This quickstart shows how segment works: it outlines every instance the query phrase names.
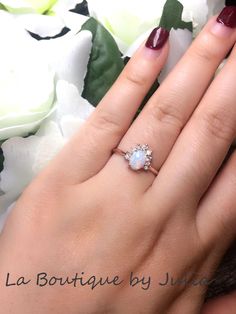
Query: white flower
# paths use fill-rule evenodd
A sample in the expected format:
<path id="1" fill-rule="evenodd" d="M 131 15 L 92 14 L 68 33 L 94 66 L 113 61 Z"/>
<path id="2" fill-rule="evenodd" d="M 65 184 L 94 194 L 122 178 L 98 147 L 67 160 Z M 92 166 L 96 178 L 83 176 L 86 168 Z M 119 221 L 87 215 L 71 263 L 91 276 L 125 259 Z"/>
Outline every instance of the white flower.
<path id="1" fill-rule="evenodd" d="M 87 0 L 90 14 L 96 18 L 110 31 L 117 41 L 120 49 L 123 53 L 126 53 L 128 47 L 142 34 L 148 30 L 157 26 L 160 20 L 165 2 L 165 0 L 147 0 L 143 1 L 127 0 L 112 1 L 108 0 Z M 225 0 L 179 0 L 184 6 L 183 16 L 184 20 L 193 22 L 196 31 L 199 31 L 205 23 L 208 17 L 212 16 L 215 12 L 224 6 Z"/>
<path id="2" fill-rule="evenodd" d="M 80 31 L 82 25 L 87 21 L 89 17 L 75 13 L 66 11 L 62 13 L 64 14 L 50 15 L 28 14 L 14 14 L 12 15 L 21 25 L 24 29 L 41 37 L 41 38 L 54 37 L 62 32 L 63 28 L 67 27 L 74 35 Z"/>
<path id="3" fill-rule="evenodd" d="M 163 83 L 162 82 L 167 76 L 182 57 L 192 42 L 192 34 L 189 30 L 185 29 L 178 29 L 176 30 L 172 29 L 170 33 L 170 47 L 167 61 L 158 79 L 159 83 Z"/>
<path id="4" fill-rule="evenodd" d="M 222 10 L 225 5 L 225 1 L 223 0 L 191 0 L 193 1 L 185 0 L 180 0 L 180 1 L 184 6 L 183 16 L 182 16 L 185 21 L 192 21 L 193 23 L 194 31 L 194 35 L 197 35 L 201 30 L 209 18 L 214 15 L 218 13 Z"/>
<path id="5" fill-rule="evenodd" d="M 81 97 L 77 89 L 74 85 L 60 79 L 57 84 L 57 105 L 54 114 L 43 123 L 38 131 L 35 135 L 25 138 L 19 137 L 15 137 L 5 141 L 2 147 L 5 159 L 4 164 L 4 169 L 0 175 L 0 189 L 4 194 L 0 196 L 0 212 L 7 209 L 19 196 L 26 187 L 32 180 L 47 164 L 58 152 L 71 137 L 79 128 L 93 111 L 94 107 Z"/>
<path id="6" fill-rule="evenodd" d="M 4 14 L 0 14 L 0 38 L 1 42 L 0 75 L 0 140 L 19 134 L 25 135 L 29 132 L 34 130 L 38 125 L 50 112 L 53 106 L 54 98 L 54 71 L 50 69 L 49 64 L 42 60 L 40 54 L 29 35 L 23 29 L 17 29 L 16 23 Z M 23 124 L 26 127 L 22 128 Z"/>
<path id="7" fill-rule="evenodd" d="M 53 92 L 55 92 L 52 108 L 44 118 L 44 122 L 40 120 L 34 122 L 30 120 L 33 116 L 26 113 L 26 120 L 22 121 L 18 114 L 21 109 L 16 101 L 12 111 L 18 108 L 17 120 L 9 121 L 9 126 L 0 123 L 0 136 L 7 137 L 12 137 L 2 145 L 4 156 L 4 169 L 0 175 L 0 212 L 5 210 L 15 201 L 37 173 L 50 161 L 94 109 L 80 95 L 83 89 L 86 72 L 92 46 L 92 34 L 88 31 L 78 32 L 84 19 L 75 19 L 75 14 L 71 13 L 73 17 L 70 21 L 74 29 L 62 37 L 51 40 L 44 40 L 38 41 L 34 39 L 25 32 L 22 27 L 24 23 L 15 16 L 0 10 L 0 37 L 1 45 L 6 51 L 4 59 L 8 65 L 12 63 L 12 58 L 18 60 L 13 63 L 22 68 L 18 72 L 18 78 L 21 77 L 22 83 L 25 87 L 22 91 L 22 99 L 28 99 L 28 93 L 38 99 L 42 99 L 42 83 L 49 88 L 50 84 L 46 84 L 53 73 Z M 37 78 L 39 74 L 36 70 L 41 70 L 46 67 L 48 71 L 38 86 L 35 95 L 30 88 L 35 77 Z M 36 135 L 27 138 L 13 137 L 17 135 L 21 136 L 39 127 L 41 125 Z M 25 62 L 27 58 L 32 67 L 30 74 L 26 76 L 25 66 L 27 67 Z M 0 97 L 0 108 L 2 113 L 7 111 Z M 5 100 L 11 99 L 3 86 L 1 90 L 7 96 Z M 40 18 L 39 27 L 45 17 L 37 14 Z M 11 91 L 13 96 L 16 90 L 16 85 Z M 0 218 L 0 225 L 5 220 Z M 18 49 L 9 49 L 13 47 Z"/>
<path id="8" fill-rule="evenodd" d="M 88 0 L 88 7 L 90 15 L 94 17 L 104 25 L 111 33 L 115 38 L 118 44 L 121 51 L 125 53 L 127 48 L 142 34 L 151 28 L 158 24 L 162 11 L 165 0 L 148 0 L 144 1 L 124 0 L 115 1 L 105 0 Z"/>
<path id="9" fill-rule="evenodd" d="M 0 29 L 1 51 L 0 65 L 1 69 L 0 74 L 0 140 L 18 135 L 22 136 L 36 130 L 40 123 L 55 110 L 55 83 L 58 79 L 62 79 L 77 86 L 80 93 L 82 91 L 92 44 L 92 34 L 87 31 L 83 31 L 75 35 L 71 32 L 62 37 L 48 41 L 37 41 L 30 37 L 10 15 L 4 11 L 0 11 Z"/>
<path id="10" fill-rule="evenodd" d="M 44 13 L 48 11 L 52 12 L 56 12 L 64 10 L 68 10 L 73 9 L 76 5 L 78 3 L 82 2 L 82 0 L 1 0 L 0 3 L 5 6 L 5 7 L 9 12 L 16 13 Z"/>
<path id="11" fill-rule="evenodd" d="M 54 14 L 63 15 L 65 12 L 75 8 L 77 4 L 79 4 L 84 1 L 82 0 L 54 0 L 54 4 L 51 9 L 51 13 Z"/>
<path id="12" fill-rule="evenodd" d="M 1 2 L 0 3 L 4 5 L 6 9 L 10 12 L 19 13 L 24 13 L 35 12 L 42 13 L 48 10 L 52 7 L 55 2 L 55 0 L 43 0 L 39 1 L 31 0 L 1 0 Z"/>
<path id="13" fill-rule="evenodd" d="M 8 207 L 6 211 L 3 212 L 0 216 L 0 232 L 1 232 L 5 224 L 9 214 L 10 214 L 11 211 L 15 204 L 14 203 L 12 204 Z"/>
<path id="14" fill-rule="evenodd" d="M 58 16 L 43 15 L 31 13 L 29 14 L 12 14 L 13 17 L 21 24 L 22 28 L 35 34 L 38 35 L 43 38 L 49 37 L 53 37 L 61 33 L 62 30 L 65 26 L 63 19 Z"/>
<path id="15" fill-rule="evenodd" d="M 84 79 L 86 75 L 87 71 L 87 67 L 89 59 L 92 46 L 92 36 L 91 32 L 87 31 L 82 31 L 74 35 L 71 31 L 64 36 L 51 40 L 42 40 L 37 42 L 38 48 L 41 53 L 41 57 L 50 64 L 56 73 L 56 78 L 59 79 L 65 80 L 75 85 L 78 89 L 81 94 L 84 86 Z"/>
<path id="16" fill-rule="evenodd" d="M 84 0 L 40 0 L 20 0 L 4 0 L 0 0 L 0 4 L 4 4 L 8 11 L 12 13 L 12 16 L 16 18 L 21 24 L 25 29 L 33 33 L 42 37 L 53 37 L 61 33 L 62 29 L 65 27 L 67 27 L 73 31 L 74 33 L 79 31 L 81 27 L 85 22 L 88 18 L 88 17 L 70 12 L 69 10 L 75 8 L 77 4 L 81 3 Z M 38 13 L 45 13 L 44 15 Z"/>

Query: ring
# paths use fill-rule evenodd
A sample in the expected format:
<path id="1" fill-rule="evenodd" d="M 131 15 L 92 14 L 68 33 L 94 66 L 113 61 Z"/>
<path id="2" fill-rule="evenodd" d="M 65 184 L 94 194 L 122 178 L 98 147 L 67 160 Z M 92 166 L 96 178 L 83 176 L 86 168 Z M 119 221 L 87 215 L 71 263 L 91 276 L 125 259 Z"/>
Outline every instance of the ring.
<path id="1" fill-rule="evenodd" d="M 143 170 L 152 172 L 156 177 L 158 173 L 158 171 L 154 168 L 152 167 L 151 163 L 153 158 L 152 156 L 153 152 L 149 147 L 147 144 L 141 145 L 142 144 L 137 144 L 136 146 L 129 151 L 126 152 L 118 148 L 113 149 L 112 152 L 120 155 L 124 157 L 125 160 L 129 162 L 129 166 L 132 170 L 137 171 L 143 169 Z"/>

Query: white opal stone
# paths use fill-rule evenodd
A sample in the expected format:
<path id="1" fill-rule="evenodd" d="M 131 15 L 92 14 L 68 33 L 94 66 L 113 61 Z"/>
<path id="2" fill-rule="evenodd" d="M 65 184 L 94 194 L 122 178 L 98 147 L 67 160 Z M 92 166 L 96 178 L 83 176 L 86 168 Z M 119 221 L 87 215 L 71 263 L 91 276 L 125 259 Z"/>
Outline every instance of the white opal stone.
<path id="1" fill-rule="evenodd" d="M 138 170 L 143 169 L 144 166 L 146 161 L 146 156 L 145 151 L 139 150 L 134 152 L 133 152 L 130 158 L 129 162 L 130 168 L 134 170 Z"/>

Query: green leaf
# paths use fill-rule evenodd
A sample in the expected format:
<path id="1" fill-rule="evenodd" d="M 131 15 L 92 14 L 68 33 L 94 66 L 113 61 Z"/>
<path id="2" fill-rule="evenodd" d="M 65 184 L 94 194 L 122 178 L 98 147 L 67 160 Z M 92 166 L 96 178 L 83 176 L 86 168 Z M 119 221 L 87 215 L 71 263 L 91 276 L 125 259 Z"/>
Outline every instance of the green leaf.
<path id="1" fill-rule="evenodd" d="M 160 85 L 158 81 L 158 79 L 156 80 L 155 81 L 151 87 L 149 91 L 146 95 L 141 105 L 138 110 L 136 115 L 135 118 L 137 118 L 137 117 L 141 112 L 147 103 L 159 87 Z"/>
<path id="2" fill-rule="evenodd" d="M 170 31 L 172 29 L 170 28 L 179 29 L 187 29 L 192 32 L 193 30 L 193 26 L 192 22 L 186 22 L 182 20 L 183 6 L 179 1 L 175 0 L 167 0 L 165 4 L 159 26 L 165 28 L 165 29 Z"/>
<path id="3" fill-rule="evenodd" d="M 6 10 L 6 9 L 0 2 L 0 10 Z"/>
<path id="4" fill-rule="evenodd" d="M 92 32 L 93 38 L 93 44 L 86 77 L 85 80 L 85 84 L 82 96 L 87 99 L 90 103 L 96 107 L 97 105 L 113 84 L 124 67 L 124 62 L 121 57 L 121 54 L 115 41 L 110 33 L 97 21 L 93 18 L 91 18 L 82 26 L 81 30 L 88 30 Z"/>

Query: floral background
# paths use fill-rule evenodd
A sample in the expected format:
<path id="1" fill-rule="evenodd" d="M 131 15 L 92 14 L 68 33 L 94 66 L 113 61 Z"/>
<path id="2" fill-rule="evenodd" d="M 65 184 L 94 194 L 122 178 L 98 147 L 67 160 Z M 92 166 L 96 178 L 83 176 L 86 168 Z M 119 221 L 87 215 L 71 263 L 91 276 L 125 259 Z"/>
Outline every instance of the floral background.
<path id="1" fill-rule="evenodd" d="M 142 105 L 144 106 L 148 98 L 168 74 L 184 53 L 209 18 L 221 10 L 226 5 L 235 5 L 235 1 L 213 0 L 147 0 L 143 1 L 125 0 L 114 1 L 104 0 L 0 0 L 0 40 L 1 44 L 0 59 L 0 218 L 0 231 L 12 206 L 25 188 L 39 172 L 48 163 L 85 121 L 111 86 L 137 48 L 145 39 L 153 28 L 159 25 L 171 30 L 170 37 L 170 53 L 167 63 L 160 76 Z M 210 296 L 220 292 L 221 285 L 216 283 Z M 235 288 L 236 277 L 233 282 L 226 281 L 230 289 Z M 231 254 L 230 262 L 236 256 Z M 222 280 L 222 271 L 218 277 Z"/>

